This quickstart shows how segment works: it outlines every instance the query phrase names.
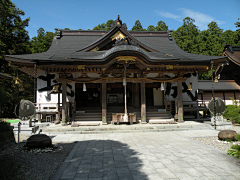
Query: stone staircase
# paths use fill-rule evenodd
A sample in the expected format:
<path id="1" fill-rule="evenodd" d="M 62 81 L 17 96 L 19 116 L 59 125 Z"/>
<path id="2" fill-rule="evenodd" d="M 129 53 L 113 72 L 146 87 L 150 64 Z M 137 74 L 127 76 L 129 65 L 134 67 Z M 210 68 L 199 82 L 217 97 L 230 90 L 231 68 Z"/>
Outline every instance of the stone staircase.
<path id="1" fill-rule="evenodd" d="M 76 111 L 74 121 L 76 122 L 80 122 L 80 121 L 82 122 L 87 121 L 85 122 L 94 121 L 100 121 L 101 123 L 102 119 L 102 111 L 98 109 L 92 109 L 88 110 L 84 110 Z"/>
<path id="2" fill-rule="evenodd" d="M 175 131 L 182 131 L 201 130 L 205 130 L 214 129 L 211 127 L 212 126 L 207 124 L 190 121 L 188 122 L 181 123 L 175 124 L 140 124 L 128 125 L 124 124 L 118 125 L 110 125 L 112 124 L 97 126 L 87 126 L 71 127 L 71 125 L 66 126 L 62 126 L 61 124 L 56 125 L 54 124 L 50 124 L 50 125 L 43 128 L 41 133 L 44 134 L 50 135 L 59 134 L 98 134 L 125 133 L 131 133 L 150 132 L 154 132 Z"/>
<path id="3" fill-rule="evenodd" d="M 91 122 L 97 122 L 101 123 L 102 121 L 102 110 L 99 108 L 90 108 L 86 109 L 78 109 L 74 115 L 74 122 L 80 122 L 84 123 Z M 146 121 L 152 123 L 157 122 L 159 123 L 167 121 L 173 121 L 173 120 L 170 114 L 164 109 L 160 109 L 156 107 L 151 107 L 153 108 L 148 108 L 146 111 Z M 109 124 L 112 120 L 112 113 L 124 113 L 124 108 L 122 107 L 114 106 L 112 107 L 108 107 L 107 112 L 107 120 Z M 137 113 L 136 118 L 138 123 L 141 119 L 141 112 L 140 108 L 128 107 L 128 112 L 131 113 Z"/>
<path id="4" fill-rule="evenodd" d="M 174 122 L 174 120 L 171 115 L 166 109 L 150 108 L 146 111 L 147 122 L 152 124 L 156 124 L 167 123 Z"/>

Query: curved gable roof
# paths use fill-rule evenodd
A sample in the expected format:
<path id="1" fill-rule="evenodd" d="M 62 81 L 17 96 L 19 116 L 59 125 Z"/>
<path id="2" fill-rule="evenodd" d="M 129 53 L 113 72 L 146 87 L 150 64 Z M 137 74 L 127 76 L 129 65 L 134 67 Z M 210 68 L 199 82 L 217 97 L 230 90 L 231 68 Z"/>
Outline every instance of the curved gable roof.
<path id="1" fill-rule="evenodd" d="M 47 51 L 42 53 L 22 55 L 6 55 L 4 59 L 11 61 L 28 63 L 33 63 L 33 61 L 55 62 L 60 61 L 72 62 L 75 61 L 88 61 L 92 60 L 96 62 L 99 60 L 103 60 L 111 54 L 118 52 L 124 52 L 128 51 L 133 53 L 141 53 L 150 61 L 172 61 L 178 60 L 178 62 L 193 63 L 197 63 L 201 62 L 206 63 L 210 63 L 211 60 L 218 60 L 222 61 L 227 58 L 220 56 L 209 56 L 193 54 L 185 52 L 179 47 L 171 36 L 170 32 L 134 31 L 127 31 L 126 25 L 122 24 L 120 20 L 116 20 L 114 25 L 110 31 L 99 31 L 77 30 L 58 30 L 58 36 L 54 37 L 51 47 Z M 127 41 L 127 42 L 111 48 L 104 51 L 90 51 L 101 45 L 103 46 L 111 41 L 111 37 L 118 32 L 120 32 L 127 38 L 122 40 Z"/>

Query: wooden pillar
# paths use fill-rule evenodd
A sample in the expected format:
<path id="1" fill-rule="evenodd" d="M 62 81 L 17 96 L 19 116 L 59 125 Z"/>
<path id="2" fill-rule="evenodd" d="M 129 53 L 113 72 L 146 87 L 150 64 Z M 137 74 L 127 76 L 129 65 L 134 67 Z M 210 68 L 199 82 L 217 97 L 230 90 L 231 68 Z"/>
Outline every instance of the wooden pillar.
<path id="1" fill-rule="evenodd" d="M 107 94 L 106 88 L 107 90 L 106 83 L 106 79 L 103 79 L 102 82 L 102 123 L 103 125 L 107 125 L 107 109 L 106 111 L 107 107 L 107 102 L 106 100 L 108 99 L 106 98 L 107 96 L 106 92 Z"/>
<path id="2" fill-rule="evenodd" d="M 69 102 L 66 102 L 66 109 L 65 113 L 66 115 L 65 114 L 67 122 L 69 122 Z"/>
<path id="3" fill-rule="evenodd" d="M 41 115 L 42 114 L 38 113 L 38 123 L 41 123 Z"/>
<path id="4" fill-rule="evenodd" d="M 183 117 L 183 109 L 182 94 L 182 80 L 177 80 L 177 85 L 178 99 L 177 103 L 178 111 L 178 122 L 184 122 Z"/>
<path id="5" fill-rule="evenodd" d="M 67 117 L 66 110 L 67 110 L 66 103 L 66 97 L 67 89 L 67 85 L 66 81 L 63 81 L 62 84 L 62 121 L 65 122 L 67 121 Z"/>
<path id="6" fill-rule="evenodd" d="M 145 81 L 143 80 L 141 80 L 141 123 L 145 124 L 146 122 L 146 100 L 145 85 Z"/>
<path id="7" fill-rule="evenodd" d="M 58 102 L 56 106 L 57 106 L 57 111 L 55 123 L 56 124 L 60 123 L 60 94 L 58 91 Z"/>
<path id="8" fill-rule="evenodd" d="M 137 83 L 133 83 L 133 88 L 131 89 L 133 89 L 132 93 L 133 99 L 133 103 L 132 103 L 135 108 L 139 107 L 139 84 Z"/>

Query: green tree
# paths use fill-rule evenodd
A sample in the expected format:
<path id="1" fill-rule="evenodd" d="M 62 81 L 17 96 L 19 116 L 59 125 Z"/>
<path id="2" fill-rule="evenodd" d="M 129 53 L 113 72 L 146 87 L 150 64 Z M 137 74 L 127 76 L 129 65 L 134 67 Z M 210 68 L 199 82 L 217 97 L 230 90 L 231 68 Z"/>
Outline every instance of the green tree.
<path id="1" fill-rule="evenodd" d="M 155 27 L 156 31 L 168 31 L 168 26 L 166 26 L 165 22 L 161 21 L 160 20 L 157 24 L 156 29 Z"/>
<path id="2" fill-rule="evenodd" d="M 240 18 L 238 18 L 238 20 L 235 24 L 234 22 L 236 29 L 237 27 L 237 31 L 240 31 L 240 20 L 239 22 Z"/>
<path id="3" fill-rule="evenodd" d="M 33 91 L 28 87 L 33 87 L 32 78 L 26 74 L 22 73 L 12 66 L 8 66 L 8 62 L 3 59 L 3 54 L 7 55 L 18 54 L 25 54 L 31 52 L 28 46 L 29 44 L 29 38 L 28 33 L 25 28 L 29 25 L 30 18 L 23 20 L 20 18 L 26 14 L 23 11 L 18 9 L 10 0 L 0 0 L 0 59 L 1 63 L 0 67 L 0 71 L 16 77 L 18 75 L 21 79 L 22 83 L 19 85 L 20 89 L 16 88 L 14 81 L 4 80 L 0 81 L 1 93 L 1 99 L 3 96 L 8 98 L 7 100 L 1 101 L 3 115 L 10 117 L 15 115 L 13 113 L 15 105 L 20 101 L 20 97 L 26 99 L 25 94 L 32 100 L 33 95 Z M 18 96 L 15 95 L 18 94 Z"/>
<path id="4" fill-rule="evenodd" d="M 222 33 L 223 43 L 225 44 L 229 44 L 234 45 L 235 44 L 234 41 L 234 36 L 235 32 L 231 30 L 226 30 L 226 31 Z"/>
<path id="5" fill-rule="evenodd" d="M 135 23 L 135 24 L 132 28 L 131 30 L 134 31 L 145 31 L 145 28 L 144 30 L 139 20 L 138 19 Z"/>
<path id="6" fill-rule="evenodd" d="M 111 25 L 116 21 L 110 20 L 108 20 L 106 24 L 106 29 L 107 31 L 110 30 Z"/>
<path id="7" fill-rule="evenodd" d="M 1 86 L 0 88 L 0 95 L 1 99 L 0 104 L 0 118 L 2 115 L 2 107 L 5 103 L 6 105 L 8 101 L 8 97 L 9 98 L 7 93 Z"/>
<path id="8" fill-rule="evenodd" d="M 198 28 L 194 23 L 195 23 L 195 20 L 190 18 L 191 17 L 187 17 L 183 19 L 183 25 L 180 27 L 175 31 L 172 34 L 175 39 L 176 42 L 180 48 L 187 52 L 191 53 L 200 54 L 201 48 L 202 50 L 201 40 L 200 35 L 199 37 L 200 32 Z"/>
<path id="9" fill-rule="evenodd" d="M 155 27 L 153 25 L 149 25 L 147 29 L 147 31 L 156 31 Z"/>
<path id="10" fill-rule="evenodd" d="M 240 46 L 240 21 L 239 23 L 240 18 L 238 18 L 238 20 L 235 24 L 234 22 L 236 29 L 236 30 L 233 36 L 234 45 L 236 46 Z"/>
<path id="11" fill-rule="evenodd" d="M 21 10 L 20 10 L 9 0 L 1 0 L 0 7 L 0 43 L 1 47 L 0 52 L 0 58 L 2 61 L 3 55 L 4 54 L 21 54 L 29 52 L 27 47 L 29 38 L 28 33 L 25 29 L 28 26 L 30 18 L 28 18 L 24 20 L 21 19 L 21 16 L 23 16 L 26 14 Z"/>
<path id="12" fill-rule="evenodd" d="M 114 22 L 113 20 L 109 20 L 105 23 L 99 24 L 99 25 L 94 27 L 93 30 L 110 30 L 111 24 L 115 23 Z"/>
<path id="13" fill-rule="evenodd" d="M 56 31 L 55 33 L 51 32 L 44 32 L 46 31 L 42 28 L 39 28 L 37 31 L 38 34 L 35 38 L 34 36 L 30 42 L 30 47 L 31 53 L 37 53 L 46 52 L 44 51 L 48 50 L 52 43 L 53 39 L 56 34 Z"/>
<path id="14" fill-rule="evenodd" d="M 99 25 L 94 27 L 93 30 L 106 30 L 106 24 L 104 23 L 100 24 Z"/>
<path id="15" fill-rule="evenodd" d="M 223 51 L 224 39 L 222 33 L 223 35 L 223 30 L 218 27 L 217 23 L 212 21 L 212 22 L 208 24 L 208 29 L 201 32 L 202 40 L 203 38 L 203 42 L 204 48 L 203 46 L 203 51 L 201 54 L 213 56 L 221 56 Z"/>
<path id="16" fill-rule="evenodd" d="M 240 46 L 240 30 L 238 30 L 234 32 L 233 37 L 233 45 L 238 46 Z"/>

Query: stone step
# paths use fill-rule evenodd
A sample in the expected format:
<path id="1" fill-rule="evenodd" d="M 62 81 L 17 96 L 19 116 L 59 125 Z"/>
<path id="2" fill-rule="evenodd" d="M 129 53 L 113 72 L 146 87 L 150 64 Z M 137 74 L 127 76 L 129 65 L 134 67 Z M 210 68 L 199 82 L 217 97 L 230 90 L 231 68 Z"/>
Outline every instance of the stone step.
<path id="1" fill-rule="evenodd" d="M 86 131 L 63 131 L 59 132 L 61 131 L 51 132 L 43 132 L 41 133 L 49 135 L 60 134 L 109 134 L 113 133 L 111 134 L 122 133 L 132 133 L 149 132 L 157 132 L 174 131 L 182 131 L 199 130 L 207 130 L 204 128 L 196 128 L 198 129 L 190 128 L 191 129 L 185 128 L 170 128 L 168 129 L 153 129 L 137 130 L 121 130 L 115 131 L 111 130 L 107 131 L 96 131 L 92 130 Z"/>
<path id="2" fill-rule="evenodd" d="M 171 124 L 175 123 L 174 120 L 175 119 L 159 119 L 155 118 L 157 119 L 149 119 L 149 124 L 170 124 L 173 123 Z"/>
<path id="3" fill-rule="evenodd" d="M 210 125 L 205 124 L 197 123 L 193 125 L 175 124 L 168 124 L 154 125 L 150 124 L 138 125 L 115 125 L 85 126 L 74 127 L 68 126 L 55 125 L 51 125 L 42 129 L 42 133 L 49 134 L 59 133 L 60 134 L 89 134 L 116 133 L 126 133 L 133 132 L 131 133 L 138 132 L 151 132 L 172 131 L 177 131 L 198 130 L 202 130 L 211 129 Z"/>
<path id="4" fill-rule="evenodd" d="M 100 113 L 79 113 L 75 114 L 75 120 L 73 121 L 101 121 L 102 119 L 102 114 Z M 166 111 L 164 112 L 159 112 L 147 113 L 147 120 L 152 119 L 169 119 L 170 121 L 170 118 Z M 109 113 L 108 111 L 107 116 L 107 120 L 110 121 L 111 121 L 112 117 L 112 113 Z M 140 120 L 141 118 L 141 113 L 137 113 L 137 117 L 136 115 L 137 120 Z"/>
<path id="5" fill-rule="evenodd" d="M 76 120 L 76 117 L 74 122 L 76 122 L 89 121 L 87 122 L 94 121 L 92 122 L 97 121 L 102 121 L 102 118 L 77 118 Z"/>

